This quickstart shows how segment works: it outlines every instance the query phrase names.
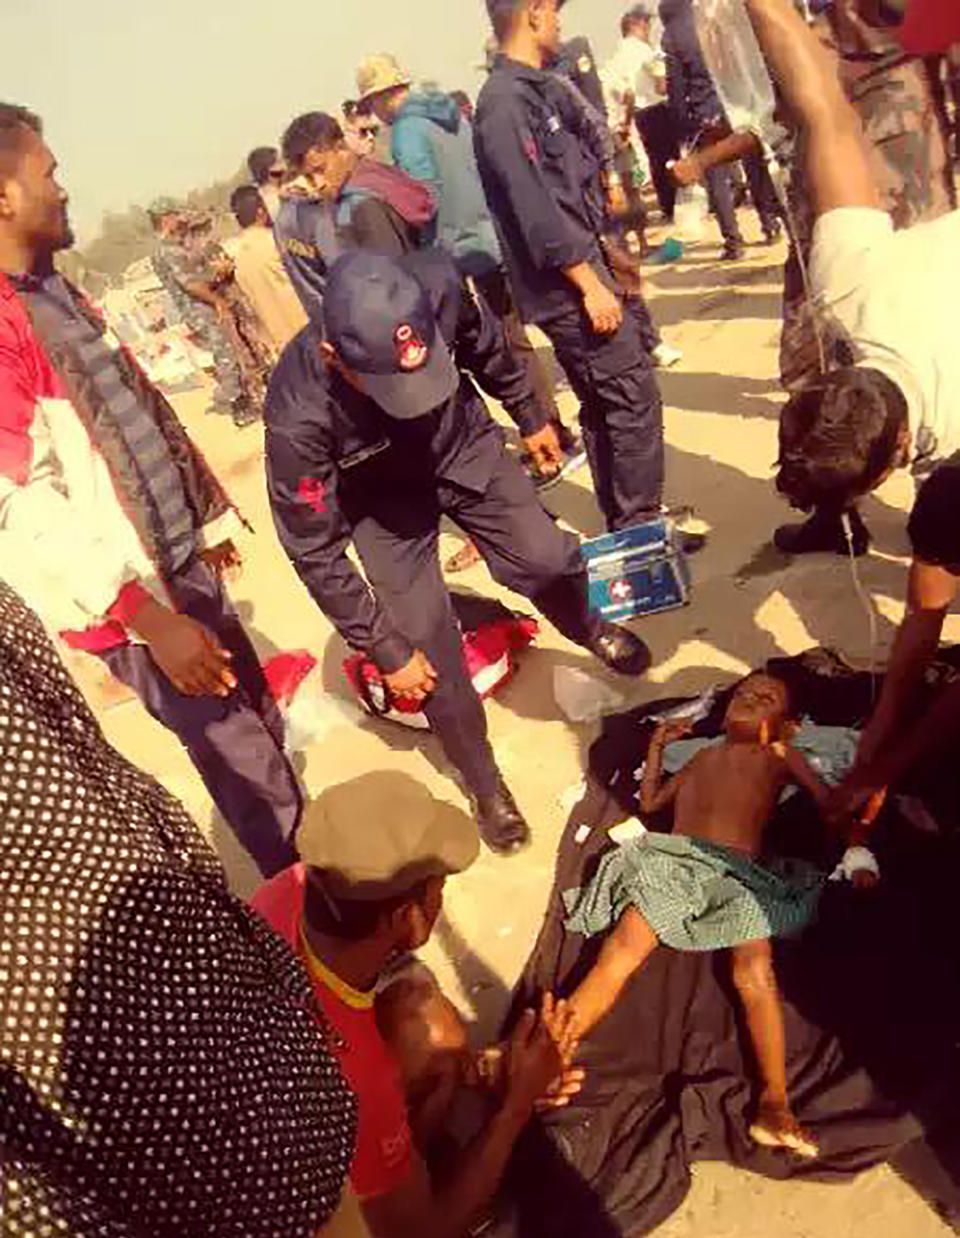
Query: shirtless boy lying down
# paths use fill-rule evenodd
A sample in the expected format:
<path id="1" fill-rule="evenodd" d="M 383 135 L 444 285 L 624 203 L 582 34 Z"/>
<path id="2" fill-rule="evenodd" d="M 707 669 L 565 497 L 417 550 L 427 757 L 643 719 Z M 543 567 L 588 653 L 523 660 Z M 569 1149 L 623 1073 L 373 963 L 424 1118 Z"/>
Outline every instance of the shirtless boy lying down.
<path id="1" fill-rule="evenodd" d="M 724 721 L 725 741 L 700 752 L 675 777 L 662 781 L 663 748 L 686 732 L 684 724 L 662 724 L 653 736 L 642 781 L 641 810 L 646 815 L 674 806 L 674 834 L 647 834 L 605 856 L 591 885 L 567 895 L 568 929 L 591 936 L 616 926 L 603 946 L 597 962 L 570 999 L 583 1035 L 609 1012 L 627 982 L 659 945 L 690 951 L 730 949 L 734 982 L 744 1009 L 762 1086 L 751 1138 L 764 1146 L 783 1147 L 809 1159 L 818 1155 L 818 1143 L 797 1123 L 788 1099 L 783 1011 L 772 964 L 771 939 L 800 931 L 815 917 L 824 875 L 800 861 L 760 860 L 766 826 L 783 788 L 792 783 L 807 789 L 820 806 L 828 790 L 804 758 L 786 743 L 790 714 L 787 689 L 780 680 L 758 673 L 747 678 L 734 692 Z"/>

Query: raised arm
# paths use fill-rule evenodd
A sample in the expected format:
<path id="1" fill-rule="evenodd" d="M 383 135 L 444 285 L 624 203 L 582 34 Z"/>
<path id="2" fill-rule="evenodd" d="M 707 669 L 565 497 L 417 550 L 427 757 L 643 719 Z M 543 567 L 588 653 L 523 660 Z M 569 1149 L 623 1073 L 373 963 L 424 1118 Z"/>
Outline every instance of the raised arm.
<path id="1" fill-rule="evenodd" d="M 873 717 L 864 732 L 858 753 L 858 767 L 873 765 L 888 746 L 900 744 L 912 719 L 912 707 L 926 667 L 936 652 L 948 610 L 956 598 L 960 580 L 944 568 L 915 560 L 911 567 L 908 585 L 907 612 L 895 639 L 879 703 Z"/>
<path id="2" fill-rule="evenodd" d="M 831 790 L 800 752 L 788 745 L 777 745 L 784 761 L 786 780 L 795 784 L 810 793 L 818 808 L 823 809 L 827 806 Z"/>
<path id="3" fill-rule="evenodd" d="M 845 95 L 836 72 L 817 37 L 796 10 L 791 0 L 744 0 L 764 57 L 792 120 L 800 130 L 805 174 L 817 216 L 842 207 L 882 208 L 868 158 L 864 135 L 857 113 Z"/>
<path id="4" fill-rule="evenodd" d="M 652 815 L 673 804 L 685 778 L 688 767 L 662 783 L 663 750 L 670 743 L 689 733 L 689 726 L 685 724 L 663 722 L 658 725 L 651 740 L 645 764 L 640 794 L 640 808 L 643 815 Z"/>

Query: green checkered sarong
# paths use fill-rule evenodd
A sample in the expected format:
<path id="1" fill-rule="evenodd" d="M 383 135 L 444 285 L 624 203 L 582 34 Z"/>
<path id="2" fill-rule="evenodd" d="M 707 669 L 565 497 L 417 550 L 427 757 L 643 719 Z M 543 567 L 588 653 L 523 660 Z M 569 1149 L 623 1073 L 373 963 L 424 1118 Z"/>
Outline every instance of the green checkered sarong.
<path id="1" fill-rule="evenodd" d="M 564 894 L 568 930 L 590 936 L 609 930 L 630 906 L 637 908 L 662 944 L 678 950 L 707 951 L 798 933 L 814 919 L 826 876 L 804 861 L 771 859 L 762 864 L 736 850 L 688 836 L 649 833 L 604 856 L 593 880 L 585 887 Z"/>

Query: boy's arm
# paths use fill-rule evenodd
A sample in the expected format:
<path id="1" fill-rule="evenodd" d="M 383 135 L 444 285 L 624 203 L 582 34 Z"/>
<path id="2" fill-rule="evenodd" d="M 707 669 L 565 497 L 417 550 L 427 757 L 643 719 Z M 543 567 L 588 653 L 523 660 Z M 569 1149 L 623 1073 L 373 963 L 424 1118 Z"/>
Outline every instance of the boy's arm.
<path id="1" fill-rule="evenodd" d="M 671 805 L 675 800 L 690 767 L 686 767 L 661 785 L 663 753 L 667 744 L 689 733 L 689 725 L 662 723 L 657 727 L 651 740 L 645 764 L 640 793 L 640 808 L 643 815 L 652 815 Z"/>
<path id="2" fill-rule="evenodd" d="M 803 134 L 804 167 L 817 217 L 842 207 L 882 208 L 866 152 L 864 133 L 856 112 L 844 93 L 838 77 L 815 33 L 810 29 L 789 0 L 746 0 L 746 6 L 763 54 L 790 113 Z"/>
<path id="3" fill-rule="evenodd" d="M 810 793 L 819 809 L 824 809 L 831 794 L 830 789 L 803 755 L 789 745 L 777 745 L 776 749 L 782 755 L 788 780 Z"/>

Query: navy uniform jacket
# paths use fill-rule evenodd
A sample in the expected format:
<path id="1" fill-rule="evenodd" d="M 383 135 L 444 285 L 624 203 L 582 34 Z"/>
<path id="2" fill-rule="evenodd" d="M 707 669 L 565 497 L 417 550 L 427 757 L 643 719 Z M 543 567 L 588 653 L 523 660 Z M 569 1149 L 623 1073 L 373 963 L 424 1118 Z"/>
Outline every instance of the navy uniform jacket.
<path id="1" fill-rule="evenodd" d="M 553 66 L 555 71 L 567 77 L 579 90 L 587 101 L 606 121 L 608 117 L 601 78 L 591 46 L 588 40 L 582 37 L 575 37 L 564 44 Z"/>
<path id="2" fill-rule="evenodd" d="M 321 199 L 309 197 L 289 197 L 282 200 L 274 224 L 275 237 L 287 272 L 306 313 L 312 322 L 321 323 L 327 268 L 333 262 L 340 251 L 335 222 L 329 206 Z"/>
<path id="3" fill-rule="evenodd" d="M 368 193 L 345 193 L 335 208 L 319 198 L 293 197 L 283 199 L 274 224 L 274 233 L 285 267 L 305 311 L 312 322 L 321 323 L 327 271 L 345 247 L 365 248 L 395 259 L 425 243 L 422 234 L 402 218 L 387 202 Z"/>
<path id="4" fill-rule="evenodd" d="M 467 372 L 452 400 L 429 416 L 406 422 L 393 419 L 324 364 L 318 349 L 319 334 L 312 323 L 288 345 L 273 375 L 265 407 L 267 482 L 272 511 L 280 541 L 309 592 L 349 645 L 368 653 L 385 673 L 406 665 L 414 650 L 401 632 L 397 632 L 347 554 L 353 528 L 363 519 L 381 514 L 393 527 L 396 511 L 435 510 L 446 483 L 483 495 L 504 452 L 503 436 Z M 472 374 L 488 394 L 502 402 L 525 437 L 542 428 L 545 420 L 535 401 L 526 373 L 506 346 L 500 326 L 489 312 L 463 289 L 451 260 L 442 253 L 418 257 L 417 275 L 431 294 L 443 337 L 453 350 L 458 367 Z"/>
<path id="5" fill-rule="evenodd" d="M 605 223 L 605 203 L 602 173 L 606 155 L 598 139 L 598 126 L 581 97 L 556 74 L 500 57 L 482 90 L 477 103 L 474 137 L 478 164 L 487 199 L 497 226 L 522 319 L 542 323 L 580 306 L 579 294 L 561 271 L 587 261 L 601 274 L 607 269 L 600 240 Z"/>
<path id="6" fill-rule="evenodd" d="M 687 143 L 693 143 L 701 131 L 724 118 L 724 110 L 701 50 L 691 0 L 669 0 L 661 6 L 661 16 L 664 24 L 663 45 L 666 60 L 668 101 L 682 140 Z"/>

